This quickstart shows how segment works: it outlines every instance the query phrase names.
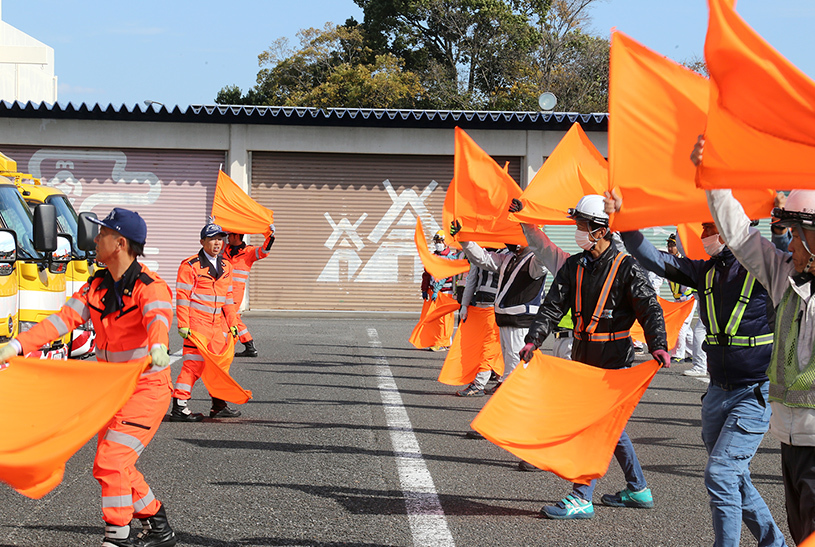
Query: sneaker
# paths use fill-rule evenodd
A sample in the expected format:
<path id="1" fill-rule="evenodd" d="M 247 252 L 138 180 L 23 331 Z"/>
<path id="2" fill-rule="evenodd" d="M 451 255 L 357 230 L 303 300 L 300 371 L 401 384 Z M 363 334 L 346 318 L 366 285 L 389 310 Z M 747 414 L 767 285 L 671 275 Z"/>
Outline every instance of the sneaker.
<path id="1" fill-rule="evenodd" d="M 461 390 L 456 392 L 456 395 L 460 397 L 480 397 L 485 395 L 484 390 L 477 387 L 473 384 L 471 384 L 465 388 Z"/>
<path id="2" fill-rule="evenodd" d="M 551 519 L 567 520 L 568 519 L 591 519 L 594 515 L 593 502 L 581 499 L 573 494 L 569 494 L 563 499 L 555 505 L 542 507 L 540 511 L 541 515 Z"/>
<path id="3" fill-rule="evenodd" d="M 438 345 L 436 346 L 432 346 L 428 349 L 431 351 L 436 352 L 445 351 L 449 348 L 442 346 Z"/>
<path id="4" fill-rule="evenodd" d="M 503 382 L 499 382 L 490 388 L 485 389 L 484 392 L 487 394 L 494 394 L 501 386 Z"/>
<path id="5" fill-rule="evenodd" d="M 684 371 L 681 373 L 686 376 L 693 377 L 704 377 L 708 375 L 706 369 L 702 369 L 694 367 Z"/>
<path id="6" fill-rule="evenodd" d="M 542 471 L 541 469 L 528 462 L 524 460 L 521 460 L 518 465 L 518 471 L 531 472 Z"/>
<path id="7" fill-rule="evenodd" d="M 210 418 L 233 418 L 241 416 L 241 411 L 237 410 L 230 409 L 229 407 L 224 407 L 219 410 L 211 409 L 210 414 Z"/>
<path id="8" fill-rule="evenodd" d="M 601 500 L 604 505 L 615 507 L 646 508 L 652 508 L 654 504 L 652 494 L 649 488 L 638 491 L 632 491 L 627 488 L 615 494 L 607 494 L 602 496 Z"/>

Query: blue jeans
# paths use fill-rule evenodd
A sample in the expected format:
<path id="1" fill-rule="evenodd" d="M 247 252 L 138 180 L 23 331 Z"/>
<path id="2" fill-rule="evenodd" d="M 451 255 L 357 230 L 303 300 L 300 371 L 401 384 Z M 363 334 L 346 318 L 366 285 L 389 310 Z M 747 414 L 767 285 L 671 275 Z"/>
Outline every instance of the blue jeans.
<path id="1" fill-rule="evenodd" d="M 647 487 L 646 481 L 641 467 L 635 452 L 633 444 L 624 429 L 621 435 L 614 452 L 615 457 L 620 465 L 626 479 L 628 488 L 633 491 L 638 491 Z M 592 480 L 589 485 L 577 484 L 573 484 L 573 495 L 581 498 L 585 500 L 592 501 L 593 494 L 596 484 L 596 480 Z"/>
<path id="2" fill-rule="evenodd" d="M 759 546 L 779 546 L 786 545 L 784 537 L 775 523 L 767 505 L 751 482 L 749 465 L 768 428 L 771 412 L 768 402 L 769 382 L 762 382 L 727 391 L 711 383 L 702 401 L 702 438 L 709 456 L 705 472 L 705 484 L 709 494 L 715 538 L 714 547 L 738 547 L 740 543 L 742 520 L 757 540 Z"/>

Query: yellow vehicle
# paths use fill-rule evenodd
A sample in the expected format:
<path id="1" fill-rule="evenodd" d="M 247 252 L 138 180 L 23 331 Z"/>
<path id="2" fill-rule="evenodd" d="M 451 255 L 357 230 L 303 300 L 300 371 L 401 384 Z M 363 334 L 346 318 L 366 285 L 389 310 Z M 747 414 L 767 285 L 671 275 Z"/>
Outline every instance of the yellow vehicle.
<path id="1" fill-rule="evenodd" d="M 15 328 L 11 335 L 28 329 L 49 315 L 59 310 L 66 300 L 66 281 L 68 265 L 71 259 L 71 239 L 65 235 L 57 236 L 57 207 L 52 204 L 36 208 L 33 213 L 22 197 L 17 185 L 14 181 L 0 177 L 0 223 L 2 227 L 15 233 L 17 250 L 15 269 L 16 273 L 18 314 Z M 29 354 L 30 356 L 54 359 L 66 359 L 72 333 L 68 333 L 65 337 Z M 0 154 L 0 174 L 7 173 L 16 175 L 16 163 Z"/>

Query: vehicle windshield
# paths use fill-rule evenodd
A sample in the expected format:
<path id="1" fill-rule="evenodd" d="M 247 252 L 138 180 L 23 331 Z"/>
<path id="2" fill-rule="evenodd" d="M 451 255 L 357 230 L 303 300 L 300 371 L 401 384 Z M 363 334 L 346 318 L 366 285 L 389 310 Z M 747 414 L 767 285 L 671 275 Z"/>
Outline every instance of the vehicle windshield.
<path id="1" fill-rule="evenodd" d="M 3 185 L 0 188 L 0 220 L 5 228 L 11 229 L 16 233 L 20 258 L 25 259 L 39 259 L 43 257 L 34 249 L 33 234 L 33 215 L 15 186 Z"/>
<path id="2" fill-rule="evenodd" d="M 65 233 L 70 235 L 72 239 L 72 247 L 73 255 L 81 259 L 86 257 L 86 252 L 79 249 L 77 244 L 78 232 L 78 217 L 66 195 L 53 195 L 46 198 L 45 203 L 54 205 L 56 209 L 58 228 L 61 233 Z"/>

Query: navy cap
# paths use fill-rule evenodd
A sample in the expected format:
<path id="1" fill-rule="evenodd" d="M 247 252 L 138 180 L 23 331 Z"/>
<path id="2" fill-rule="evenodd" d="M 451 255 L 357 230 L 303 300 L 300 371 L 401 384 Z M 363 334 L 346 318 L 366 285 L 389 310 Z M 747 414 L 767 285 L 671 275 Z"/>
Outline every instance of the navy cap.
<path id="1" fill-rule="evenodd" d="M 228 235 L 219 225 L 210 223 L 206 225 L 202 229 L 200 233 L 200 239 L 205 239 L 210 237 L 214 237 L 218 236 L 225 237 Z"/>
<path id="2" fill-rule="evenodd" d="M 105 219 L 101 220 L 94 218 L 89 218 L 92 222 L 116 231 L 126 238 L 140 244 L 145 245 L 147 229 L 145 221 L 136 212 L 121 208 L 113 208 L 109 214 Z"/>

